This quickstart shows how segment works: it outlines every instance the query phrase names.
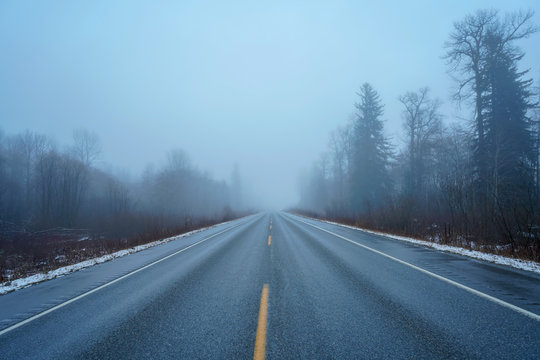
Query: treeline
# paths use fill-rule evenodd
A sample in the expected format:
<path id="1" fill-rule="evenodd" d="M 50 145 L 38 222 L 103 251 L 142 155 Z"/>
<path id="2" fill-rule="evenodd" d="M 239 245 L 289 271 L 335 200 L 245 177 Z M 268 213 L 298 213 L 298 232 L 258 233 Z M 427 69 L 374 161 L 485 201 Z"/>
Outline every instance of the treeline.
<path id="1" fill-rule="evenodd" d="M 166 164 L 160 167 L 149 167 L 140 179 L 132 180 L 121 177 L 97 167 L 95 163 L 100 152 L 99 139 L 95 134 L 82 130 L 74 132 L 72 145 L 62 150 L 48 137 L 30 131 L 9 136 L 0 134 L 0 236 L 4 238 L 15 236 L 23 232 L 31 232 L 57 228 L 82 229 L 115 237 L 127 237 L 149 232 L 167 234 L 171 229 L 189 227 L 199 221 L 213 222 L 230 219 L 235 211 L 240 211 L 240 190 L 238 185 L 215 180 L 195 167 L 184 152 L 178 150 L 169 152 Z M 239 174 L 233 180 L 239 181 Z"/>
<path id="2" fill-rule="evenodd" d="M 439 100 L 432 97 L 427 87 L 401 95 L 404 147 L 399 149 L 384 136 L 383 121 L 383 102 L 370 83 L 361 86 L 354 116 L 348 124 L 332 133 L 328 150 L 302 178 L 300 208 L 313 214 L 373 228 L 445 242 L 502 252 L 540 260 L 540 114 L 538 106 L 538 94 L 533 87 L 533 81 L 518 66 L 525 53 L 515 43 L 537 32 L 531 22 L 532 12 L 518 12 L 501 16 L 496 10 L 480 10 L 457 22 L 445 45 L 445 56 L 450 74 L 456 79 L 458 90 L 455 95 L 459 106 L 471 106 L 471 122 L 444 126 Z"/>

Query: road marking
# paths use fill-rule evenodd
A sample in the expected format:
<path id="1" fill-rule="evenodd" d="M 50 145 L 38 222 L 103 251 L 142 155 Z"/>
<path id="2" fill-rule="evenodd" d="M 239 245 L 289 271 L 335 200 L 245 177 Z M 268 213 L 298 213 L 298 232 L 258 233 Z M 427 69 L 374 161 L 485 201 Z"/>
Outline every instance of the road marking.
<path id="1" fill-rule="evenodd" d="M 272 225 L 270 225 L 269 228 L 272 229 Z"/>
<path id="2" fill-rule="evenodd" d="M 268 238 L 268 246 L 272 245 L 271 244 L 271 235 L 269 235 Z"/>
<path id="3" fill-rule="evenodd" d="M 100 286 L 68 300 L 49 309 L 35 315 L 0 331 L 0 336 L 5 334 L 50 313 L 87 296 L 111 285 L 159 263 L 206 241 L 246 223 L 245 221 L 241 223 L 207 237 L 193 244 L 153 262 Z"/>
<path id="4" fill-rule="evenodd" d="M 265 360 L 266 336 L 267 319 L 268 301 L 268 292 L 269 286 L 268 284 L 264 284 L 261 295 L 260 306 L 256 336 L 255 346 L 253 358 L 255 360 Z"/>
<path id="5" fill-rule="evenodd" d="M 315 228 L 349 242 L 362 248 L 390 259 L 435 278 L 452 285 L 497 304 L 510 309 L 535 320 L 540 322 L 540 316 L 534 313 L 484 293 L 457 282 L 444 277 L 397 258 L 349 239 L 345 237 L 322 228 L 307 222 L 300 219 L 295 218 L 293 219 Z"/>

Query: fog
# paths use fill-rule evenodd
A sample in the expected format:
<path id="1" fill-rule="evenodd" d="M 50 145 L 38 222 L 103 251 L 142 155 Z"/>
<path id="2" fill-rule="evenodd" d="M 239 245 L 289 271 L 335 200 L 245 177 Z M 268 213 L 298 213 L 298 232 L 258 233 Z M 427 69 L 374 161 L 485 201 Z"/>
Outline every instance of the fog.
<path id="1" fill-rule="evenodd" d="M 384 104 L 385 134 L 398 146 L 403 142 L 402 107 L 397 98 L 406 92 L 429 86 L 432 97 L 441 99 L 445 123 L 472 118 L 470 105 L 462 104 L 461 109 L 450 99 L 456 84 L 447 72 L 443 46 L 453 28 L 453 23 L 480 8 L 496 8 L 501 12 L 534 9 L 533 23 L 540 24 L 540 3 L 536 1 L 355 1 L 299 2 L 292 5 L 290 1 L 242 2 L 142 2 L 4 1 L 0 3 L 0 128 L 7 136 L 30 130 L 54 138 L 60 147 L 70 145 L 74 129 L 83 129 L 96 134 L 102 147 L 96 166 L 137 179 L 149 165 L 161 166 L 167 162 L 167 153 L 173 149 L 183 149 L 196 167 L 218 181 L 230 181 L 236 163 L 252 206 L 278 208 L 296 205 L 299 200 L 298 178 L 327 148 L 330 132 L 350 119 L 361 84 L 368 82 L 378 91 Z M 537 35 L 518 43 L 526 54 L 520 64 L 536 82 L 540 79 L 540 48 Z"/>

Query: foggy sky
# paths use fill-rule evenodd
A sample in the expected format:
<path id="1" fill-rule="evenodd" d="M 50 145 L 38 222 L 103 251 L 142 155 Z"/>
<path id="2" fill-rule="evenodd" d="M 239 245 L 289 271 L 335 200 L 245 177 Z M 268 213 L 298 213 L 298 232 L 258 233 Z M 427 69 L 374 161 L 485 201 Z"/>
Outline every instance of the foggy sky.
<path id="1" fill-rule="evenodd" d="M 400 142 L 401 107 L 397 99 L 404 92 L 430 86 L 433 96 L 442 99 L 446 122 L 471 115 L 466 107 L 459 113 L 450 96 L 454 84 L 446 72 L 443 44 L 452 30 L 453 22 L 480 8 L 507 10 L 531 9 L 535 11 L 534 23 L 540 26 L 540 4 L 539 0 L 519 1 L 329 1 L 325 2 L 255 1 L 244 2 L 154 1 L 0 1 L 0 130 L 9 135 L 28 129 L 53 136 L 60 145 L 69 145 L 73 129 L 85 128 L 98 134 L 102 145 L 101 165 L 124 170 L 137 177 L 147 164 L 164 162 L 168 151 L 177 147 L 185 150 L 200 169 L 209 171 L 215 178 L 229 180 L 235 162 L 252 192 L 267 206 L 282 207 L 297 202 L 297 182 L 299 171 L 308 168 L 326 147 L 330 131 L 347 122 L 361 84 L 369 81 L 380 94 L 385 106 L 386 131 L 396 144 Z M 540 33 L 518 44 L 527 52 L 521 67 L 533 69 L 529 76 L 540 82 Z"/>

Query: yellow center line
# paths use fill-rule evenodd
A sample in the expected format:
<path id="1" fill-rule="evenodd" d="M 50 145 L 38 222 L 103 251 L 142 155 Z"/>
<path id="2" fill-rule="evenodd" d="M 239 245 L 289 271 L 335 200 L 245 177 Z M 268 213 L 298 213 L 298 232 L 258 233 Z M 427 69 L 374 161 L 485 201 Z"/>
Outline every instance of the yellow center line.
<path id="1" fill-rule="evenodd" d="M 256 360 L 265 360 L 266 335 L 267 314 L 268 304 L 268 293 L 269 285 L 265 283 L 262 290 L 260 306 L 256 336 L 255 347 L 253 359 Z"/>
<path id="2" fill-rule="evenodd" d="M 268 246 L 272 245 L 271 244 L 271 235 L 269 235 L 268 238 Z"/>

